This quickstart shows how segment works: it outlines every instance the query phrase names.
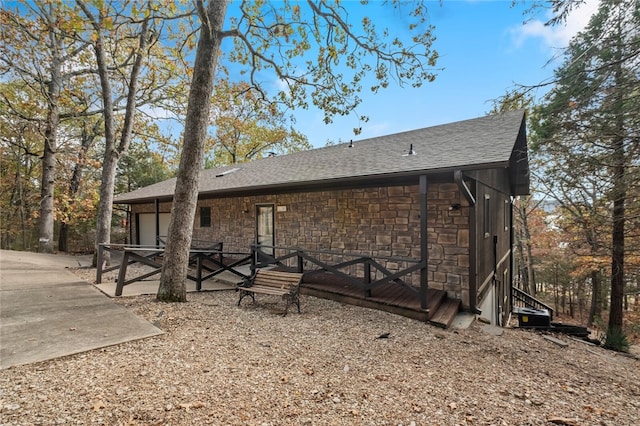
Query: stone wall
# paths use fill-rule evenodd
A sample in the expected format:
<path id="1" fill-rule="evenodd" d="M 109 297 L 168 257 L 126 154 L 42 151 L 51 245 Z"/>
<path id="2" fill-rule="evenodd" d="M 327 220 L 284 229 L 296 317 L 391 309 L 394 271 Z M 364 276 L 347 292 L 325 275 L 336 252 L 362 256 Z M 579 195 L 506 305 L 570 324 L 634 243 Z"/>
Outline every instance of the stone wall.
<path id="1" fill-rule="evenodd" d="M 194 238 L 224 242 L 224 250 L 246 252 L 255 241 L 255 224 L 256 204 L 275 204 L 275 238 L 277 246 L 295 246 L 310 250 L 325 250 L 378 256 L 420 259 L 420 199 L 418 185 L 373 188 L 362 188 L 290 193 L 271 195 L 208 199 L 199 201 L 194 228 Z M 469 307 L 469 207 L 465 200 L 461 198 L 456 184 L 429 184 L 428 194 L 429 285 L 434 288 L 446 290 L 450 297 L 462 299 L 464 305 Z M 199 228 L 199 209 L 202 205 L 211 207 L 211 227 Z M 391 270 L 404 269 L 409 263 L 387 258 L 384 265 Z M 408 278 L 413 284 L 418 285 L 419 273 L 414 273 Z M 135 212 L 141 212 L 138 206 L 133 206 Z"/>

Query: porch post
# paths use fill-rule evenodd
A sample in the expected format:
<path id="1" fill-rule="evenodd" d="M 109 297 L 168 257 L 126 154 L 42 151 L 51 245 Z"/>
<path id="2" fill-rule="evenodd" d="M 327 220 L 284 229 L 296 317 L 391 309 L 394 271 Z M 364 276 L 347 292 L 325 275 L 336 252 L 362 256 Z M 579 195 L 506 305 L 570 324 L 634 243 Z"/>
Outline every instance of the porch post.
<path id="1" fill-rule="evenodd" d="M 419 183 L 420 195 L 420 230 L 421 234 L 420 243 L 420 256 L 422 266 L 420 270 L 420 293 L 421 309 L 427 309 L 428 272 L 428 247 L 427 224 L 427 175 L 421 175 Z"/>
<path id="2" fill-rule="evenodd" d="M 154 201 L 155 225 L 155 242 L 156 248 L 160 248 L 159 233 L 160 233 L 159 214 L 159 199 L 156 198 Z"/>

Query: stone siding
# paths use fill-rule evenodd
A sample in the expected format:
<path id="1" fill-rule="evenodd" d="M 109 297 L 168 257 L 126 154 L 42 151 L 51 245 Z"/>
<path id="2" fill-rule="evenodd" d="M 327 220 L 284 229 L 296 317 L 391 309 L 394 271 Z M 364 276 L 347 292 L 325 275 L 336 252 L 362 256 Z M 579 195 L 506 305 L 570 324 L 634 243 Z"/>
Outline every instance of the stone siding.
<path id="1" fill-rule="evenodd" d="M 256 205 L 272 203 L 275 207 L 275 246 L 295 246 L 310 250 L 323 250 L 365 254 L 373 256 L 394 257 L 420 259 L 420 199 L 418 185 L 373 188 L 362 188 L 290 193 L 271 195 L 207 199 L 199 200 L 194 229 L 194 238 L 224 242 L 224 250 L 246 252 L 255 241 L 255 226 Z M 428 185 L 429 286 L 434 288 L 446 290 L 450 297 L 462 299 L 464 306 L 469 307 L 469 206 L 460 196 L 457 185 L 453 183 Z M 199 209 L 202 205 L 211 207 L 211 227 L 199 228 Z M 405 261 L 386 260 L 385 266 L 392 270 L 409 266 Z M 416 286 L 419 282 L 419 273 L 413 273 L 408 279 Z M 140 212 L 139 206 L 134 206 L 134 212 Z M 461 208 L 452 208 L 456 204 Z"/>

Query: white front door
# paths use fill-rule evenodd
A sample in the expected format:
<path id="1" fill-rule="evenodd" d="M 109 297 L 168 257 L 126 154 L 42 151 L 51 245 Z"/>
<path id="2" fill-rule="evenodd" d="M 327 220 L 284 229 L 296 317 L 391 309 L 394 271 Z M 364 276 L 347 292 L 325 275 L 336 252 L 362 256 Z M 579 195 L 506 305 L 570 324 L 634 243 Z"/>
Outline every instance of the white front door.
<path id="1" fill-rule="evenodd" d="M 156 244 L 156 234 L 155 213 L 138 213 L 138 245 L 155 246 Z M 160 236 L 166 236 L 168 232 L 170 213 L 159 213 L 159 228 Z"/>

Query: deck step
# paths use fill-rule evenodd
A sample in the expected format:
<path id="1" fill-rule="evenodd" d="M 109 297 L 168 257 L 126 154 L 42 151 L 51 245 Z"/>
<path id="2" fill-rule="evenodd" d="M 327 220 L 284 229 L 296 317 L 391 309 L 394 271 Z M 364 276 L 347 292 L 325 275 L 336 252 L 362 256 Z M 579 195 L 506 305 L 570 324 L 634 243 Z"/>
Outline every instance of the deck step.
<path id="1" fill-rule="evenodd" d="M 444 328 L 448 328 L 451 324 L 459 311 L 462 302 L 458 299 L 454 299 L 446 298 L 436 310 L 432 317 L 430 318 L 430 322 L 437 326 Z"/>
<path id="2" fill-rule="evenodd" d="M 442 305 L 447 299 L 447 295 L 446 291 L 441 290 L 429 289 L 427 295 L 427 308 L 429 312 L 429 320 L 431 321 L 434 316 L 435 316 L 439 309 Z"/>

